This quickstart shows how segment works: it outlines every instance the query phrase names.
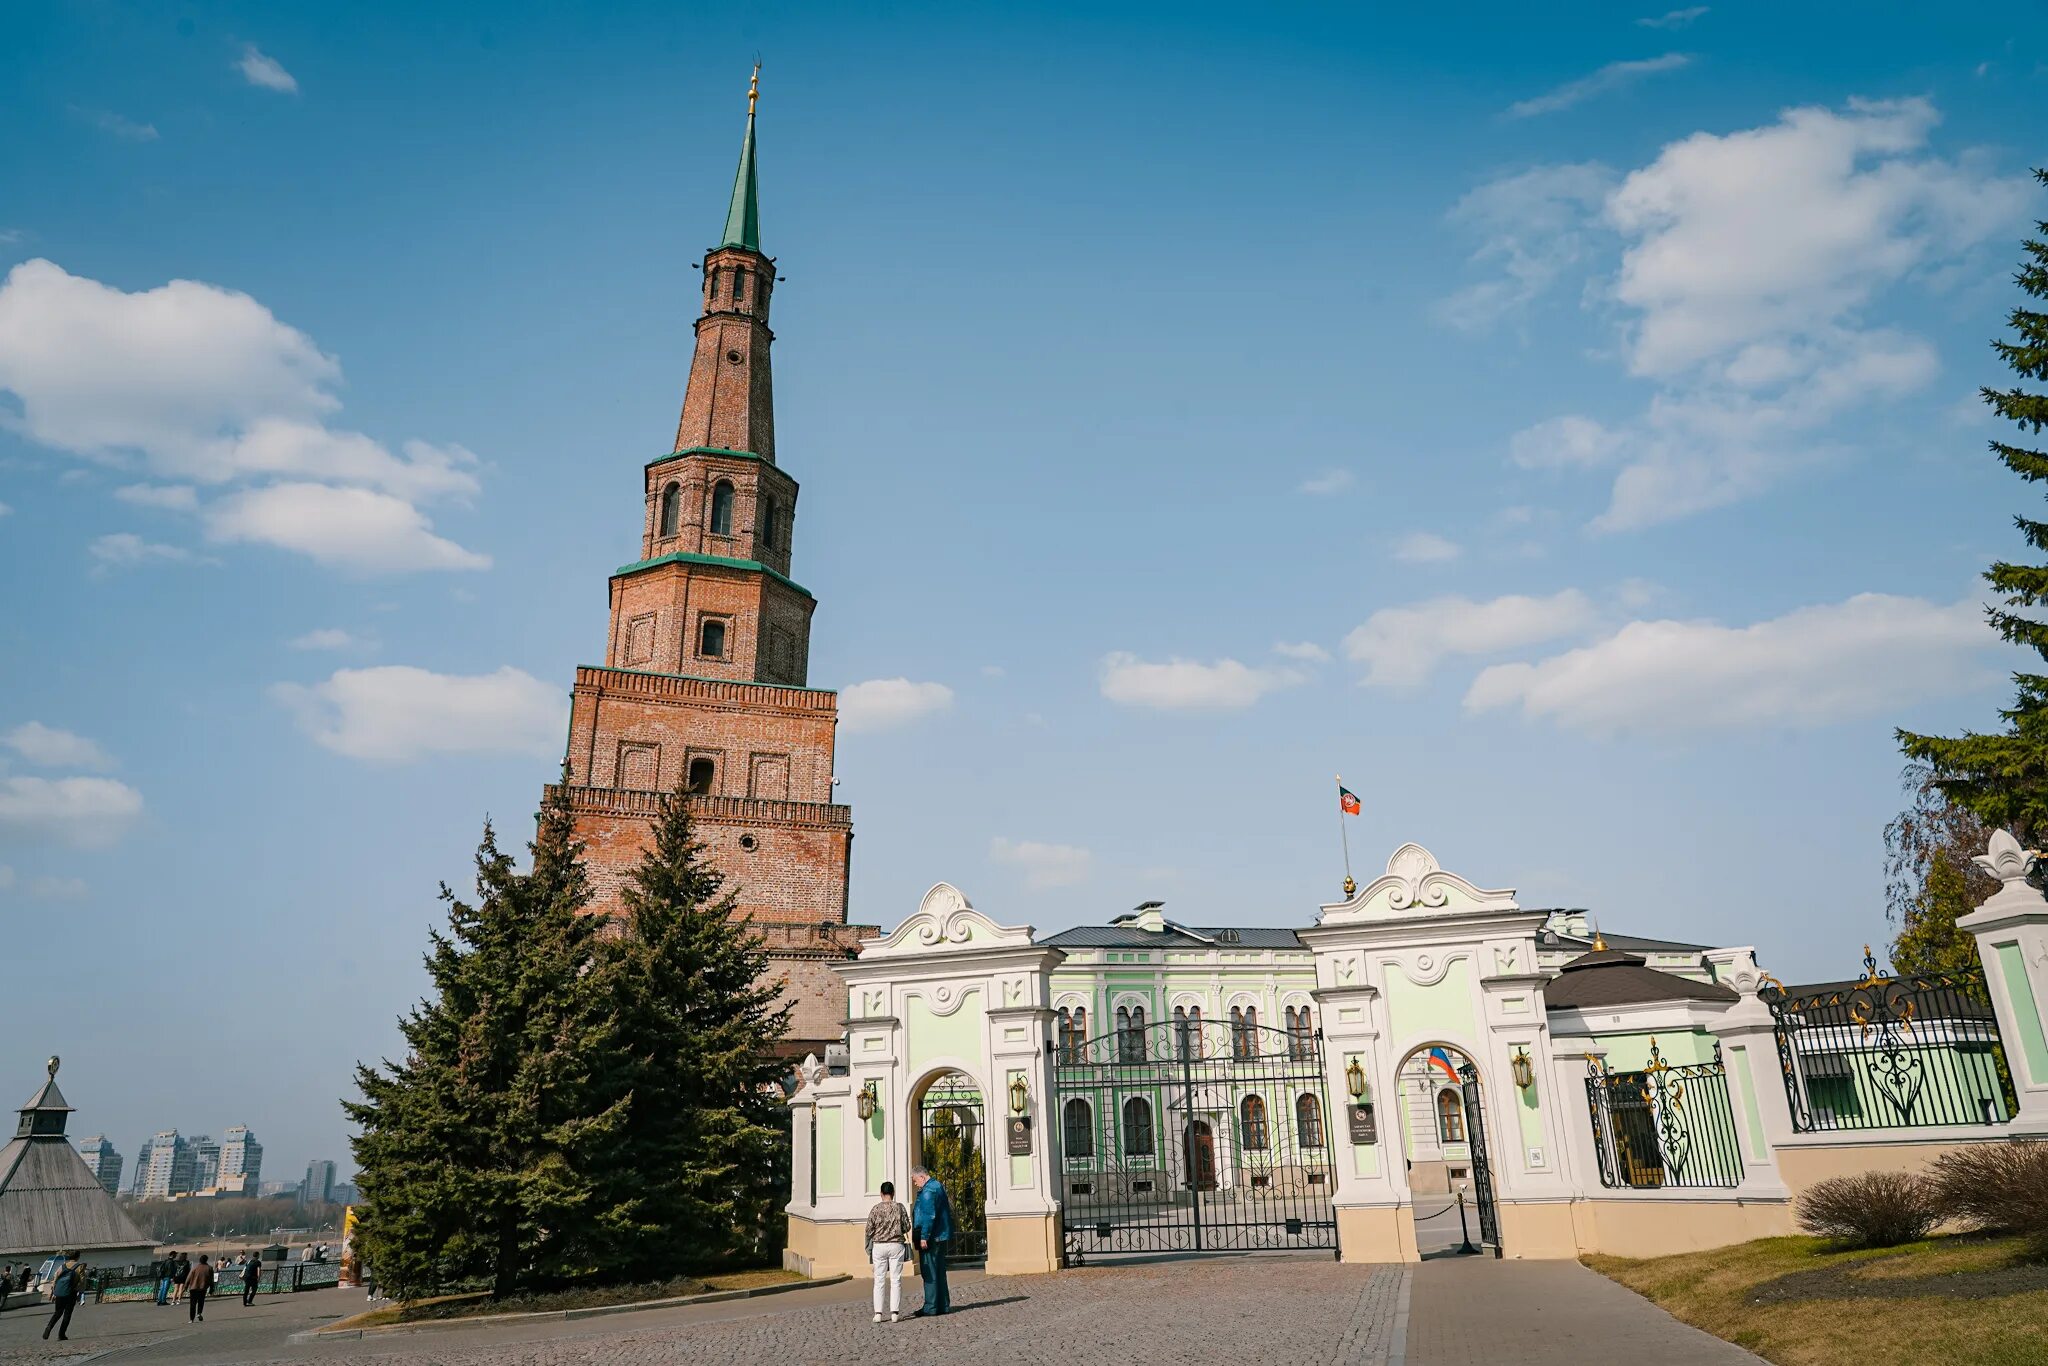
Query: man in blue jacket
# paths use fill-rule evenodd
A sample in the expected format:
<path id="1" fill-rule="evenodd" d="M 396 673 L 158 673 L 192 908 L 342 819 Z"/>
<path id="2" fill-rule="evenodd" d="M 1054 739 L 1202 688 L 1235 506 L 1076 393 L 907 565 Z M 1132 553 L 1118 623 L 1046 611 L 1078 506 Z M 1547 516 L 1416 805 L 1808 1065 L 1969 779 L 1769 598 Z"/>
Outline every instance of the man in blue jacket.
<path id="1" fill-rule="evenodd" d="M 919 1256 L 920 1275 L 924 1288 L 924 1305 L 912 1317 L 936 1316 L 950 1311 L 950 1296 L 946 1278 L 946 1260 L 954 1229 L 949 1198 L 942 1184 L 922 1166 L 912 1171 L 912 1182 L 915 1193 L 912 1212 L 913 1233 Z"/>

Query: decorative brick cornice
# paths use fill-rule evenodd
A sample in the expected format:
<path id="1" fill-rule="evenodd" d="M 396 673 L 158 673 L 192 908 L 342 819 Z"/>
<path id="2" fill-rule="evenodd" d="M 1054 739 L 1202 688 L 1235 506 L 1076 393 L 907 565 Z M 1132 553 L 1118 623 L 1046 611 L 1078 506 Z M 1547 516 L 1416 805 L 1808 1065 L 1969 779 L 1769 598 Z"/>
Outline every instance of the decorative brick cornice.
<path id="1" fill-rule="evenodd" d="M 671 564 L 685 564 L 762 574 L 803 596 L 815 602 L 814 595 L 790 578 L 760 561 L 707 555 L 689 552 L 674 552 L 655 558 L 622 566 L 612 574 L 614 579 L 640 573 Z"/>
<path id="2" fill-rule="evenodd" d="M 810 803 L 763 799 L 697 795 L 687 798 L 693 818 L 705 824 L 845 829 L 851 826 L 850 806 L 840 804 Z M 665 792 L 573 785 L 565 789 L 572 813 L 655 819 Z M 545 790 L 549 798 L 565 790 L 558 784 L 548 784 Z"/>
<path id="3" fill-rule="evenodd" d="M 741 680 L 724 680 L 604 666 L 578 666 L 575 692 L 718 705 L 749 710 L 769 709 L 790 714 L 837 713 L 837 693 L 832 690 Z"/>

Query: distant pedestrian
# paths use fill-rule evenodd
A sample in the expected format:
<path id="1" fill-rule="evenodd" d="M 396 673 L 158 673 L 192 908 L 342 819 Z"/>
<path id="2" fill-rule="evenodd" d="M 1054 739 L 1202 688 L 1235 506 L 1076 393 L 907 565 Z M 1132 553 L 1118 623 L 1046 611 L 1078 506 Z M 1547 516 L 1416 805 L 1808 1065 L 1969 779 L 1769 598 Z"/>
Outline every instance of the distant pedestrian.
<path id="1" fill-rule="evenodd" d="M 13 1290 L 13 1275 L 14 1269 L 12 1263 L 0 1268 L 0 1311 L 4 1311 L 9 1297 Z"/>
<path id="2" fill-rule="evenodd" d="M 873 1322 L 880 1324 L 883 1320 L 886 1281 L 887 1310 L 892 1323 L 900 1320 L 901 1278 L 911 1230 L 910 1214 L 895 1198 L 894 1183 L 885 1181 L 880 1186 L 881 1200 L 870 1209 L 865 1226 L 865 1241 L 873 1273 Z"/>
<path id="3" fill-rule="evenodd" d="M 912 1221 L 919 1257 L 920 1276 L 924 1284 L 924 1305 L 912 1317 L 939 1316 L 951 1311 L 950 1296 L 946 1278 L 946 1262 L 954 1229 L 949 1198 L 942 1184 L 923 1167 L 916 1167 L 912 1174 L 914 1193 Z"/>
<path id="4" fill-rule="evenodd" d="M 185 1283 L 185 1289 L 188 1308 L 188 1321 L 203 1321 L 205 1300 L 215 1281 L 215 1271 L 209 1261 L 207 1254 L 202 1253 L 197 1262 L 190 1266 Z"/>
<path id="5" fill-rule="evenodd" d="M 74 1251 L 67 1254 L 65 1261 L 53 1279 L 51 1285 L 53 1312 L 41 1336 L 47 1341 L 52 1330 L 57 1330 L 59 1341 L 68 1340 L 68 1329 L 75 1309 L 84 1292 L 85 1280 L 79 1252 Z"/>
<path id="6" fill-rule="evenodd" d="M 156 1281 L 156 1305 L 161 1306 L 168 1304 L 172 1284 L 171 1280 L 175 1267 L 175 1257 L 168 1255 L 152 1261 L 151 1269 Z"/>
<path id="7" fill-rule="evenodd" d="M 245 1307 L 252 1304 L 259 1289 L 262 1271 L 260 1259 L 252 1255 L 248 1257 L 242 1271 L 243 1303 Z"/>

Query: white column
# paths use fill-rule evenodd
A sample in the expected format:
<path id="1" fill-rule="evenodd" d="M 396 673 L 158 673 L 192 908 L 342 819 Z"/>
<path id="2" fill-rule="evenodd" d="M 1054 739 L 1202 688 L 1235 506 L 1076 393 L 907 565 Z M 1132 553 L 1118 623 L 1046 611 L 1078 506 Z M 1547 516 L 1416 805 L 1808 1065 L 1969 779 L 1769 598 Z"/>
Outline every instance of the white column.
<path id="1" fill-rule="evenodd" d="M 2014 1134 L 2048 1135 L 2048 1025 L 2044 1025 L 2043 1009 L 2048 1000 L 2048 899 L 2026 881 L 2027 855 L 2009 832 L 1993 831 L 1987 853 L 1973 860 L 2002 881 L 2002 887 L 1975 911 L 1958 919 L 1957 925 L 1975 936 L 2020 1107 L 2008 1130 Z"/>

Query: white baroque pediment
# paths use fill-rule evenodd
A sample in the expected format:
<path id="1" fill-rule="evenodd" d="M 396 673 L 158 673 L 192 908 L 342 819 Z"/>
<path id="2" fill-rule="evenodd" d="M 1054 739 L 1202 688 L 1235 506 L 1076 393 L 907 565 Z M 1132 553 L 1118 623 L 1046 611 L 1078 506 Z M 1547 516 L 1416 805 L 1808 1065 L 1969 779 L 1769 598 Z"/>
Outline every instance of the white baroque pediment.
<path id="1" fill-rule="evenodd" d="M 974 908 L 962 892 L 949 883 L 939 882 L 926 893 L 917 911 L 886 936 L 864 942 L 859 956 L 862 961 L 961 950 L 1029 945 L 1034 942 L 1032 927 L 1002 926 Z"/>
<path id="2" fill-rule="evenodd" d="M 1319 923 L 1334 924 L 1365 920 L 1414 919 L 1450 915 L 1519 911 L 1513 889 L 1483 890 L 1461 876 L 1443 870 L 1428 850 L 1412 841 L 1397 848 L 1388 861 L 1385 874 L 1363 887 L 1347 902 L 1325 907 Z"/>

